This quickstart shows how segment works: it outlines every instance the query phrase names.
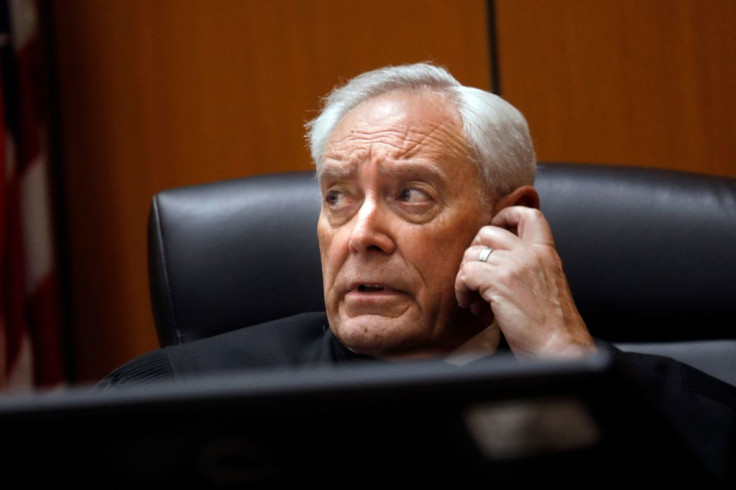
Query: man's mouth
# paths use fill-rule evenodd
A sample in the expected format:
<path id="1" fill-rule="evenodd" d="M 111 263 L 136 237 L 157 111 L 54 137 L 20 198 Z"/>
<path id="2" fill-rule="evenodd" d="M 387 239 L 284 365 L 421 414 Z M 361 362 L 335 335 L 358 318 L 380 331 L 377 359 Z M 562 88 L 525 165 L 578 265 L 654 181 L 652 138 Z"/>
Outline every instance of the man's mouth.
<path id="1" fill-rule="evenodd" d="M 399 280 L 375 278 L 364 278 L 352 281 L 341 288 L 341 295 L 351 296 L 355 298 L 363 298 L 367 300 L 377 300 L 381 298 L 394 297 L 406 295 L 407 291 L 403 285 Z"/>
<path id="2" fill-rule="evenodd" d="M 346 312 L 348 316 L 367 315 L 396 316 L 406 305 L 409 297 L 404 291 L 397 289 L 391 285 L 384 282 L 359 282 L 355 281 L 346 292 L 342 300 Z"/>
<path id="3" fill-rule="evenodd" d="M 390 295 L 403 294 L 402 290 L 396 288 L 384 282 L 359 282 L 355 281 L 346 291 L 347 294 L 357 294 L 365 297 L 373 295 Z"/>

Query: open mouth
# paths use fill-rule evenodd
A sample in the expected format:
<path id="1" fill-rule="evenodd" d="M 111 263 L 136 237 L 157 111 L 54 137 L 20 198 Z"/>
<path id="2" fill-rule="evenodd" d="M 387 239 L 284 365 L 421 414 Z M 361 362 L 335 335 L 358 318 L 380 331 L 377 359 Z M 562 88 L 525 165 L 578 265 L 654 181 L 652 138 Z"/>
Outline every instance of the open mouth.
<path id="1" fill-rule="evenodd" d="M 360 284 L 357 289 L 360 292 L 377 292 L 384 291 L 385 288 L 383 286 L 377 285 L 364 284 Z"/>

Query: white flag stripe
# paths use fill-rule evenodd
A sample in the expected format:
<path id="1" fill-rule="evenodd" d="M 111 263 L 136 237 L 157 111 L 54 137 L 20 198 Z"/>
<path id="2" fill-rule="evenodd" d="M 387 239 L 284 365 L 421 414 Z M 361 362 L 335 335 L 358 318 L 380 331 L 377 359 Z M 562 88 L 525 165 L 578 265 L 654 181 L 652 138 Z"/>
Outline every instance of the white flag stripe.
<path id="1" fill-rule="evenodd" d="M 24 332 L 21 340 L 19 356 L 7 374 L 7 377 L 5 389 L 12 391 L 18 391 L 29 390 L 33 388 L 34 371 L 33 366 L 33 355 L 31 342 L 28 333 Z"/>
<path id="2" fill-rule="evenodd" d="M 36 35 L 38 28 L 38 18 L 34 0 L 9 0 L 9 6 L 13 37 L 13 43 L 16 51 L 21 49 L 32 37 Z"/>
<path id="3" fill-rule="evenodd" d="M 52 225 L 50 209 L 46 156 L 42 154 L 31 163 L 22 177 L 21 186 L 21 206 L 26 274 L 26 292 L 30 293 L 35 290 L 39 282 L 52 272 L 54 259 L 52 248 L 53 238 L 51 233 Z"/>

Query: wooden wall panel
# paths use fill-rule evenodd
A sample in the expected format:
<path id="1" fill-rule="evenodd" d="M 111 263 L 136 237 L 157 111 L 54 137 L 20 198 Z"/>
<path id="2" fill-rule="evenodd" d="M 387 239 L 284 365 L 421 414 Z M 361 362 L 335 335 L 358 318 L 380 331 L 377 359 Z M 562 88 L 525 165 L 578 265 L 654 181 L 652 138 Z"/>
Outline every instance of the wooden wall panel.
<path id="1" fill-rule="evenodd" d="M 61 163 L 64 170 L 70 275 L 71 313 L 79 381 L 94 381 L 125 360 L 157 346 L 148 296 L 145 231 L 151 196 L 164 188 L 255 174 L 311 168 L 301 129 L 318 107 L 318 100 L 339 80 L 382 65 L 431 60 L 447 66 L 464 83 L 489 88 L 490 76 L 485 0 L 373 0 L 369 2 L 334 0 L 66 0 L 51 2 L 61 128 Z"/>
<path id="2" fill-rule="evenodd" d="M 729 0 L 619 0 L 610 2 L 593 0 L 496 0 L 500 85 L 502 95 L 525 113 L 531 126 L 540 160 L 607 163 L 679 169 L 721 175 L 736 176 L 736 13 L 736 2 Z"/>

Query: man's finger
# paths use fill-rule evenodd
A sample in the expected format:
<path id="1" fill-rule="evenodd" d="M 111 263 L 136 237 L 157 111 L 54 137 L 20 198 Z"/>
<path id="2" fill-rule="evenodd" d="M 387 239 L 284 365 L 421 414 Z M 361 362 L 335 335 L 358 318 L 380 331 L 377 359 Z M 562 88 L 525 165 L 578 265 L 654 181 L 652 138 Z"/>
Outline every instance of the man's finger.
<path id="1" fill-rule="evenodd" d="M 455 292 L 458 305 L 462 307 L 468 307 L 479 300 L 487 302 L 489 300 L 483 297 L 483 291 L 480 291 L 481 286 L 489 279 L 489 272 L 488 265 L 476 260 L 472 260 L 462 264 L 456 277 L 455 286 Z"/>
<path id="2" fill-rule="evenodd" d="M 513 248 L 515 244 L 520 239 L 509 230 L 496 226 L 488 225 L 481 228 L 476 235 L 471 245 L 480 246 L 487 246 L 496 249 L 503 249 L 508 250 Z"/>
<path id="3" fill-rule="evenodd" d="M 543 214 L 537 209 L 521 206 L 512 206 L 503 209 L 492 218 L 491 225 L 511 230 L 516 230 L 518 237 L 524 241 L 550 245 L 554 247 L 554 238 L 549 224 Z"/>

